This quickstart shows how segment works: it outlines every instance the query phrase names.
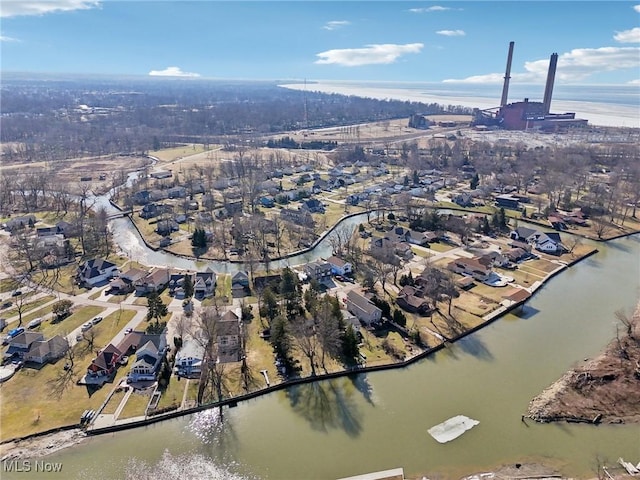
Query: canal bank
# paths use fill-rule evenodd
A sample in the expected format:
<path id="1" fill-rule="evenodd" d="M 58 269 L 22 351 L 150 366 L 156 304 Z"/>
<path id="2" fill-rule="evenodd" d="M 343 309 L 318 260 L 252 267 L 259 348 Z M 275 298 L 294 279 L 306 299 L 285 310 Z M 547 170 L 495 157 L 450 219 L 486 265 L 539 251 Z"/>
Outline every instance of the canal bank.
<path id="1" fill-rule="evenodd" d="M 614 310 L 635 307 L 640 286 L 640 235 L 596 245 L 600 252 L 557 275 L 533 296 L 518 316 L 511 314 L 409 366 L 392 372 L 381 371 L 298 385 L 241 403 L 235 408 L 224 410 L 224 422 L 219 421 L 212 410 L 131 430 L 92 437 L 51 457 L 51 461 L 64 461 L 68 475 L 53 478 L 123 478 L 129 473 L 131 462 L 152 467 L 168 462 L 176 468 L 202 464 L 256 479 L 336 478 L 403 465 L 409 479 L 428 473 L 429 478 L 458 478 L 472 472 L 489 470 L 497 465 L 533 460 L 553 464 L 564 474 L 592 479 L 594 459 L 640 458 L 637 425 L 524 424 L 521 420 L 530 400 L 573 365 L 594 356 L 615 336 Z M 449 444 L 437 444 L 427 433 L 427 429 L 459 413 L 481 421 L 474 429 Z"/>

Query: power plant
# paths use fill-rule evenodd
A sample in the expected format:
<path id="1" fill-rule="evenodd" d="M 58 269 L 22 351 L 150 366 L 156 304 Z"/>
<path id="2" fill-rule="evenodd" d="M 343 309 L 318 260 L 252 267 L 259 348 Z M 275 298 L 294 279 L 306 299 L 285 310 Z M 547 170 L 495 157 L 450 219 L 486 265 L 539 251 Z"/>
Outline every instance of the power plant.
<path id="1" fill-rule="evenodd" d="M 475 111 L 473 124 L 477 126 L 493 126 L 509 130 L 531 130 L 555 131 L 570 128 L 587 126 L 587 119 L 575 119 L 575 113 L 550 113 L 550 109 L 558 58 L 558 53 L 551 54 L 544 94 L 542 102 L 533 102 L 526 98 L 522 102 L 508 103 L 508 95 L 514 46 L 513 40 L 509 46 L 500 106 L 488 109 Z"/>

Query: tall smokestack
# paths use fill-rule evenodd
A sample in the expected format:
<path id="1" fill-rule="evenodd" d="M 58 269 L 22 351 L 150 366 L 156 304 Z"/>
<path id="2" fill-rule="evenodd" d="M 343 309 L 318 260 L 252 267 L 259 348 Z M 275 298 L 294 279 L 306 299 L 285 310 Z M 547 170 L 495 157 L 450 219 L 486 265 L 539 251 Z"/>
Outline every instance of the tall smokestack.
<path id="1" fill-rule="evenodd" d="M 553 53 L 550 58 L 550 60 L 543 101 L 545 114 L 549 114 L 555 77 L 556 70 L 558 57 L 558 53 Z"/>
<path id="2" fill-rule="evenodd" d="M 510 75 L 514 45 L 514 41 L 510 41 L 509 48 L 506 68 L 500 106 L 505 106 L 507 103 Z"/>

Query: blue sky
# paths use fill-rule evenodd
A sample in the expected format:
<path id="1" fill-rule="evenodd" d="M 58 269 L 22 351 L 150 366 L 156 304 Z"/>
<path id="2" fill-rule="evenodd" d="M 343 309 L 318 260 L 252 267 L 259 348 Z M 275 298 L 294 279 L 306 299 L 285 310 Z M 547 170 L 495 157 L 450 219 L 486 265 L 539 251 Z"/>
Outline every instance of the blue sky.
<path id="1" fill-rule="evenodd" d="M 544 83 L 551 52 L 559 53 L 556 82 L 579 84 L 640 84 L 640 1 L 433 1 L 263 1 L 41 0 L 0 0 L 0 25 L 1 71 L 24 72 L 175 76 L 230 79 L 379 81 L 500 83 L 504 74 L 509 41 L 515 42 L 511 82 Z"/>

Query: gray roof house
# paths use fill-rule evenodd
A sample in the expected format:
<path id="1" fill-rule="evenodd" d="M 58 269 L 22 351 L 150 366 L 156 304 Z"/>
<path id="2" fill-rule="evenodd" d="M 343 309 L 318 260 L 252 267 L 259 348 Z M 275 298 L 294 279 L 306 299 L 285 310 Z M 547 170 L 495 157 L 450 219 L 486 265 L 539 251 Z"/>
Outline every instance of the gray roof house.
<path id="1" fill-rule="evenodd" d="M 382 312 L 381 309 L 376 306 L 368 299 L 356 291 L 352 290 L 347 293 L 346 302 L 347 310 L 358 318 L 363 323 L 367 325 L 381 321 Z"/>

